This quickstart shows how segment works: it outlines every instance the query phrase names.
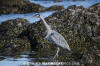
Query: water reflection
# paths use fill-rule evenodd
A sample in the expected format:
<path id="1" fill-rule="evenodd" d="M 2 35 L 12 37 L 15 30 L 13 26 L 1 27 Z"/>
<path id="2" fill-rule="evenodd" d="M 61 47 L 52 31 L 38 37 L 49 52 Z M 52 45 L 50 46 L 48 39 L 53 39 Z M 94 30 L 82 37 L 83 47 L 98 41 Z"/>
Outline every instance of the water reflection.
<path id="1" fill-rule="evenodd" d="M 43 57 L 39 57 L 39 53 L 36 51 L 22 51 L 24 52 L 20 52 L 20 54 L 15 54 L 15 56 L 10 56 L 12 55 L 8 56 L 0 56 L 0 65 L 3 66 L 14 66 L 25 65 L 23 64 L 27 65 L 34 62 L 38 62 L 49 61 L 51 59 Z"/>
<path id="2" fill-rule="evenodd" d="M 39 50 L 34 51 L 32 50 L 22 50 L 11 53 L 13 52 L 11 52 L 9 56 L 7 53 L 3 54 L 5 53 L 1 54 L 0 55 L 0 65 L 3 66 L 13 66 L 26 65 L 26 66 L 32 64 L 30 63 L 41 62 L 53 62 L 54 61 L 53 58 L 54 54 L 55 56 L 56 48 L 52 49 L 53 48 L 42 48 Z M 64 61 L 63 57 L 64 58 L 66 58 L 67 55 L 69 55 L 66 50 L 60 50 L 62 51 L 59 57 L 63 59 L 59 59 L 59 58 L 56 60 L 60 61 Z M 64 52 L 66 55 L 63 55 Z M 37 65 L 36 63 L 35 65 Z"/>

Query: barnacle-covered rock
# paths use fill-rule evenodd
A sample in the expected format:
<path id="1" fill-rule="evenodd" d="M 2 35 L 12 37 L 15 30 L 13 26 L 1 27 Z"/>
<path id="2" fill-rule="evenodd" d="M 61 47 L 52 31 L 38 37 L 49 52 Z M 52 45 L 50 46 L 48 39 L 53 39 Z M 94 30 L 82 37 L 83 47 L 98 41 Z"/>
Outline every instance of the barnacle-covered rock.
<path id="1" fill-rule="evenodd" d="M 30 44 L 28 40 L 19 38 L 7 38 L 9 39 L 5 38 L 7 39 L 1 39 L 0 44 L 0 50 L 3 51 L 10 51 L 10 52 L 14 50 L 25 49 L 29 49 L 30 48 Z"/>
<path id="2" fill-rule="evenodd" d="M 0 14 L 4 14 L 13 13 L 24 13 L 37 12 L 41 12 L 46 10 L 46 8 L 38 4 L 32 3 L 28 2 L 30 1 L 20 0 L 3 0 L 0 4 Z"/>
<path id="3" fill-rule="evenodd" d="M 64 10 L 64 6 L 57 5 L 53 5 L 55 6 L 52 6 L 46 9 L 49 11 L 59 11 Z"/>
<path id="4" fill-rule="evenodd" d="M 30 24 L 26 19 L 20 18 L 16 18 L 18 19 L 9 20 L 4 22 L 0 24 L 0 50 L 7 50 L 5 51 L 10 50 L 18 50 L 22 48 L 22 49 L 29 48 L 31 44 L 30 43 L 27 37 L 26 38 L 27 32 L 24 31 L 26 31 L 29 24 Z"/>
<path id="5" fill-rule="evenodd" d="M 28 25 L 29 25 L 29 22 L 25 19 L 21 18 L 17 18 L 18 19 L 9 20 L 1 23 L 3 24 L 0 24 L 0 35 L 5 35 L 7 37 L 18 37 L 22 32 L 26 30 Z"/>

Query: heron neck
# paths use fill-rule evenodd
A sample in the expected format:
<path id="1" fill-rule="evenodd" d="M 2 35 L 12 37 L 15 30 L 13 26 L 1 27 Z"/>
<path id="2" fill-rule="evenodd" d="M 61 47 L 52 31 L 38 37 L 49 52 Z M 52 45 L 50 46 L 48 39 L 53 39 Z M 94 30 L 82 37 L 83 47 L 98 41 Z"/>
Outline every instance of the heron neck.
<path id="1" fill-rule="evenodd" d="M 49 32 L 51 29 L 50 27 L 46 22 L 43 17 L 40 16 L 41 21 L 42 20 L 45 27 Z"/>

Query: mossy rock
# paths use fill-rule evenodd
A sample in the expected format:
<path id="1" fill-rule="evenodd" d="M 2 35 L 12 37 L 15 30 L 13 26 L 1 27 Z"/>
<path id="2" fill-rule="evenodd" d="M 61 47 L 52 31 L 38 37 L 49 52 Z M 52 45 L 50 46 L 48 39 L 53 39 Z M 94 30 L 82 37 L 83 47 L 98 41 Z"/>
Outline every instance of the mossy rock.
<path id="1" fill-rule="evenodd" d="M 0 49 L 3 50 L 8 50 L 9 51 L 14 50 L 25 49 L 29 49 L 31 47 L 29 41 L 24 39 L 18 38 L 12 38 L 14 39 L 11 38 L 9 39 L 4 39 L 0 41 Z"/>
<path id="2" fill-rule="evenodd" d="M 52 6 L 46 9 L 49 11 L 59 11 L 64 10 L 64 6 L 57 5 L 53 5 L 55 6 Z"/>
<path id="3" fill-rule="evenodd" d="M 30 25 L 30 24 L 26 19 L 20 18 L 16 18 L 18 19 L 9 20 L 1 23 L 0 26 L 0 48 L 1 52 L 3 50 L 11 50 L 9 51 L 14 50 L 16 50 L 30 48 L 31 46 L 30 42 L 27 37 L 27 33 L 28 35 L 27 31 L 26 33 L 28 25 Z"/>
<path id="4" fill-rule="evenodd" d="M 37 12 L 42 12 L 46 10 L 46 8 L 38 4 L 32 3 L 28 1 L 22 0 L 3 0 L 3 2 L 0 7 L 0 14 L 4 14 L 15 13 L 24 13 Z"/>
<path id="5" fill-rule="evenodd" d="M 16 18 L 18 19 L 9 20 L 1 23 L 0 26 L 0 34 L 3 35 L 7 36 L 8 37 L 18 37 L 22 32 L 26 30 L 28 25 L 29 25 L 29 23 L 26 19 L 20 18 Z"/>

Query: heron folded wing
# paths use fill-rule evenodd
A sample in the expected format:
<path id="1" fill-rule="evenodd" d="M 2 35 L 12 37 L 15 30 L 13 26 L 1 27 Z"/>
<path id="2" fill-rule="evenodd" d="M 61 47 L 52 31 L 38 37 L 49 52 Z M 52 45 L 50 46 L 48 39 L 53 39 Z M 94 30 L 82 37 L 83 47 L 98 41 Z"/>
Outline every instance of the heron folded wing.
<path id="1" fill-rule="evenodd" d="M 61 34 L 53 30 L 52 34 L 53 33 L 54 34 L 49 35 L 49 41 L 53 43 L 51 44 L 55 44 L 60 47 L 61 47 L 70 51 L 71 50 L 67 42 Z"/>

